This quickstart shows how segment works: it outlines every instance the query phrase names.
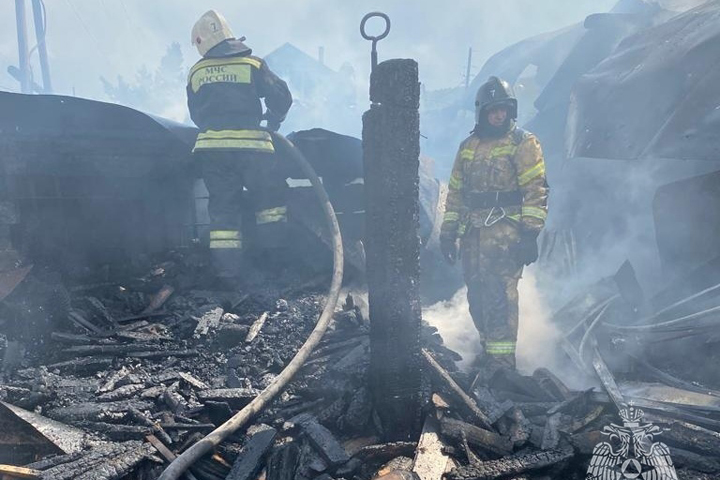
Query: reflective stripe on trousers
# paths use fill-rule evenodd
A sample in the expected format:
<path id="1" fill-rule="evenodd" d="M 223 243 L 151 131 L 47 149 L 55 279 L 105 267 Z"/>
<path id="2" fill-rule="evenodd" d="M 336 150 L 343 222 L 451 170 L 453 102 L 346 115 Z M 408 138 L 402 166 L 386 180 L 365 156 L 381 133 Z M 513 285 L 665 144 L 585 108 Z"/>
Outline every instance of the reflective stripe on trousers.
<path id="1" fill-rule="evenodd" d="M 498 342 L 488 341 L 485 348 L 487 354 L 492 355 L 514 355 L 516 350 L 516 342 Z"/>

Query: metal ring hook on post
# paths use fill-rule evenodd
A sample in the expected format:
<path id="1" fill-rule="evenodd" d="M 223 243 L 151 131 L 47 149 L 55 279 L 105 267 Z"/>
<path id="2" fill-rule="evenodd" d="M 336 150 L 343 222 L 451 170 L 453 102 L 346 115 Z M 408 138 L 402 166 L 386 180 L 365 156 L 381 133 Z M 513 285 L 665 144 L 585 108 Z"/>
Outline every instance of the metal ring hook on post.
<path id="1" fill-rule="evenodd" d="M 391 26 L 390 18 L 387 14 L 380 12 L 371 12 L 366 14 L 361 21 L 360 30 L 362 37 L 367 40 L 372 41 L 371 60 L 371 71 L 374 70 L 377 65 L 377 42 L 385 38 L 389 34 Z M 379 17 L 385 19 L 385 30 L 379 35 L 375 36 L 367 34 L 365 28 L 367 20 L 374 17 Z"/>

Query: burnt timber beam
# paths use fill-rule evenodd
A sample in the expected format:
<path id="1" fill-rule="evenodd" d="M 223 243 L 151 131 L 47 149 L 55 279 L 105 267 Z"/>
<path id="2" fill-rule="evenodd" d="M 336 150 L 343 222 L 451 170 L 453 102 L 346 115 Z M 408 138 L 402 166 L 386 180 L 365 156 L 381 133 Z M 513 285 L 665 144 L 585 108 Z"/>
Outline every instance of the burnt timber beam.
<path id="1" fill-rule="evenodd" d="M 381 63 L 372 71 L 370 89 L 371 109 L 363 114 L 363 153 L 366 202 L 366 266 L 369 295 L 371 360 L 370 365 L 370 381 L 376 408 L 388 439 L 401 440 L 417 437 L 421 427 L 421 403 L 420 338 L 421 310 L 419 298 L 419 127 L 419 87 L 417 62 L 409 59 L 393 59 Z"/>

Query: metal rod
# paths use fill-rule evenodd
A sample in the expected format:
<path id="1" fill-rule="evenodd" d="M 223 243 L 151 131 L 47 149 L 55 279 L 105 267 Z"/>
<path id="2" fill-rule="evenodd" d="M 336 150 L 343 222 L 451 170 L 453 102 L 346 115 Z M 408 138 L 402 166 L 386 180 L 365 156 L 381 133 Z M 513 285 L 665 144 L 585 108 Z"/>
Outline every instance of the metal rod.
<path id="1" fill-rule="evenodd" d="M 46 29 L 47 25 L 46 12 L 42 0 L 31 0 L 32 4 L 35 30 L 43 83 L 43 89 L 44 93 L 52 93 L 51 77 L 50 74 L 46 38 Z"/>
<path id="2" fill-rule="evenodd" d="M 472 47 L 469 47 L 467 65 L 466 69 L 465 86 L 466 90 L 469 86 L 470 82 L 470 78 L 472 61 L 473 50 Z"/>
<path id="3" fill-rule="evenodd" d="M 601 310 L 605 307 L 611 302 L 620 297 L 620 294 L 616 294 L 604 301 L 598 304 L 579 322 L 564 336 L 568 338 L 574 334 L 581 326 L 585 325 L 588 320 L 593 317 Z"/>
<path id="4" fill-rule="evenodd" d="M 613 324 L 604 324 L 604 326 L 615 330 L 624 331 L 631 331 L 635 332 L 660 330 L 681 325 L 687 322 L 698 320 L 716 313 L 720 313 L 720 306 L 716 306 L 711 308 L 675 319 L 655 324 L 645 325 L 639 325 L 625 326 Z"/>
<path id="5" fill-rule="evenodd" d="M 583 336 L 579 345 L 578 352 L 581 359 L 584 359 L 585 348 L 589 339 L 591 338 L 591 335 L 596 326 L 599 324 L 610 305 L 612 301 L 608 301 L 601 311 L 599 312 L 597 316 L 589 326 Z"/>
<path id="6" fill-rule="evenodd" d="M 655 318 L 665 313 L 686 303 L 702 296 L 713 291 L 720 289 L 720 283 L 711 287 L 705 289 L 690 296 L 678 301 L 671 305 L 664 308 L 659 311 L 654 313 L 649 319 Z"/>
<path id="7" fill-rule="evenodd" d="M 15 0 L 18 44 L 21 91 L 23 93 L 31 93 L 30 81 L 29 60 L 27 37 L 27 30 L 25 4 L 25 0 Z"/>

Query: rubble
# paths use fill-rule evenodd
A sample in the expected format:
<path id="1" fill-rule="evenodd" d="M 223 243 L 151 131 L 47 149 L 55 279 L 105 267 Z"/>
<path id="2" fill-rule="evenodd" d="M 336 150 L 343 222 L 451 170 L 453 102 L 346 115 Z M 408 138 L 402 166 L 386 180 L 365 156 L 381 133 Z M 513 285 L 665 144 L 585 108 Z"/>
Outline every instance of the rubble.
<path id="1" fill-rule="evenodd" d="M 606 440 L 601 429 L 617 420 L 617 407 L 631 403 L 645 410 L 645 419 L 664 429 L 660 439 L 669 445 L 682 478 L 698 479 L 720 473 L 716 456 L 720 446 L 720 404 L 713 388 L 680 379 L 654 366 L 638 349 L 628 361 L 638 368 L 624 373 L 614 357 L 611 365 L 605 361 L 608 344 L 604 333 L 620 321 L 619 299 L 610 288 L 580 309 L 564 308 L 565 321 L 574 325 L 583 320 L 566 342 L 582 365 L 591 366 L 603 389 L 574 390 L 546 368 L 527 376 L 500 370 L 489 379 L 456 370 L 456 355 L 445 347 L 434 328 L 423 325 L 421 337 L 426 402 L 424 429 L 411 441 L 389 443 L 367 385 L 370 360 L 368 321 L 351 294 L 295 380 L 245 427 L 193 465 L 183 478 L 200 480 L 233 479 L 345 479 L 368 480 L 380 475 L 427 480 L 486 478 L 582 478 L 596 444 Z M 63 315 L 53 320 L 51 333 L 43 336 L 42 348 L 28 350 L 14 370 L 6 371 L 0 390 L 4 402 L 0 408 L 4 432 L 18 431 L 22 422 L 30 435 L 45 435 L 46 447 L 34 440 L 24 444 L 25 456 L 17 451 L 0 459 L 7 467 L 26 468 L 30 478 L 156 479 L 168 463 L 251 401 L 287 364 L 312 329 L 325 299 L 318 290 L 280 292 L 267 289 L 238 293 L 169 287 L 168 276 L 182 277 L 185 267 L 179 259 L 175 267 L 165 267 L 165 273 L 133 289 L 112 284 L 87 289 L 67 284 L 70 309 L 82 310 L 84 320 L 99 332 L 82 327 Z M 73 432 L 72 447 L 52 447 L 53 438 L 38 423 L 41 417 L 52 423 L 55 432 Z M 607 304 L 607 316 L 589 333 L 582 357 L 575 347 Z M 147 309 L 161 291 L 172 291 L 156 315 L 148 316 Z M 0 445 L 19 441 L 3 432 Z M 648 380 L 670 382 L 670 387 L 647 384 Z M 217 325 L 204 327 L 209 311 Z M 128 332 L 142 333 L 142 338 L 121 334 Z M 245 341 L 254 324 L 255 337 Z M 133 285 L 131 277 L 119 283 Z"/>

